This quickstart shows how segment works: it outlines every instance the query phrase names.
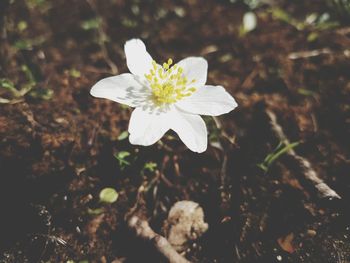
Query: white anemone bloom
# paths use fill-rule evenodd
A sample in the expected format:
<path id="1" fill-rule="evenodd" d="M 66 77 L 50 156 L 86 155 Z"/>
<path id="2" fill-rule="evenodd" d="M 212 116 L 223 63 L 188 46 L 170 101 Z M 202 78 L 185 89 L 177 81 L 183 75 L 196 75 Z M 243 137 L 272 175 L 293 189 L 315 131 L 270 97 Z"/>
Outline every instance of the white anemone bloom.
<path id="1" fill-rule="evenodd" d="M 216 116 L 227 113 L 238 106 L 233 97 L 221 86 L 206 85 L 208 64 L 203 57 L 189 57 L 176 64 L 170 59 L 162 65 L 157 64 L 148 53 L 144 44 L 140 39 L 131 39 L 124 45 L 127 65 L 131 73 L 125 73 L 115 76 L 105 78 L 99 81 L 92 87 L 90 92 L 92 96 L 107 99 L 136 108 L 131 115 L 128 131 L 131 144 L 147 146 L 154 144 L 169 130 L 175 131 L 187 147 L 194 152 L 204 152 L 207 148 L 207 131 L 205 123 L 199 115 L 205 115 Z"/>

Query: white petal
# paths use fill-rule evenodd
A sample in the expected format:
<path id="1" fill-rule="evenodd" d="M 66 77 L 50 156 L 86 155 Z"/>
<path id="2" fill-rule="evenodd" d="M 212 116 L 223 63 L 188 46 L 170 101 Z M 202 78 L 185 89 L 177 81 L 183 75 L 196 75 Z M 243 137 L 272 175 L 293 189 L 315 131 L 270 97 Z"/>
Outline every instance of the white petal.
<path id="1" fill-rule="evenodd" d="M 169 119 L 166 113 L 160 113 L 157 111 L 149 112 L 151 111 L 146 111 L 141 108 L 137 108 L 132 112 L 129 124 L 129 128 L 128 130 L 130 134 L 129 139 L 130 143 L 135 145 L 139 145 L 148 146 L 153 144 L 162 138 L 162 137 L 169 129 Z"/>
<path id="2" fill-rule="evenodd" d="M 144 78 L 144 75 L 149 73 L 152 68 L 152 59 L 151 55 L 147 52 L 145 45 L 140 39 L 131 39 L 126 42 L 124 48 L 126 59 L 127 65 L 131 73 L 140 77 Z"/>
<path id="3" fill-rule="evenodd" d="M 177 63 L 179 66 L 183 68 L 183 75 L 187 77 L 189 81 L 195 79 L 196 81 L 194 84 L 195 87 L 200 87 L 206 84 L 207 76 L 208 65 L 207 60 L 201 57 L 189 57 L 184 59 Z"/>
<path id="4" fill-rule="evenodd" d="M 144 102 L 149 95 L 150 91 L 139 83 L 131 73 L 125 73 L 120 75 L 105 78 L 99 81 L 91 88 L 90 93 L 93 97 L 103 98 L 107 99 L 130 106 L 134 107 Z"/>
<path id="5" fill-rule="evenodd" d="M 175 105 L 184 111 L 194 114 L 205 115 L 216 116 L 227 113 L 231 111 L 238 106 L 234 98 L 221 86 L 213 86 L 207 85 L 200 88 L 190 96 L 183 99 L 177 102 Z"/>
<path id="6" fill-rule="evenodd" d="M 192 151 L 200 153 L 205 151 L 207 148 L 207 131 L 205 123 L 201 117 L 197 115 L 190 114 L 177 110 L 173 110 L 172 114 L 171 125 L 171 129 L 175 131 L 186 146 Z"/>
<path id="7" fill-rule="evenodd" d="M 248 12 L 244 14 L 243 19 L 243 28 L 244 32 L 249 32 L 255 29 L 257 25 L 257 18 L 254 12 Z"/>

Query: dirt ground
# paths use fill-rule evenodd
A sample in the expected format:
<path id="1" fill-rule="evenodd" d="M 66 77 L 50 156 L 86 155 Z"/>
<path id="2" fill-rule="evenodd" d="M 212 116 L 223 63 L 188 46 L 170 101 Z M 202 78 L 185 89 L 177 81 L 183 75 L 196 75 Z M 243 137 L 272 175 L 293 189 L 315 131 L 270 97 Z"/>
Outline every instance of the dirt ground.
<path id="1" fill-rule="evenodd" d="M 209 229 L 202 237 L 189 243 L 183 255 L 192 262 L 300 262 L 315 263 L 350 262 L 350 51 L 350 31 L 343 17 L 339 18 L 324 1 L 280 1 L 274 5 L 263 4 L 253 9 L 258 19 L 257 27 L 251 32 L 242 33 L 242 16 L 253 7 L 239 1 L 220 1 L 180 0 L 176 1 L 74 0 L 51 1 L 47 0 L 3 0 L 0 4 L 0 175 L 0 262 L 164 262 L 158 253 L 148 242 L 140 241 L 128 227 L 125 220 L 139 201 L 140 185 L 147 189 L 142 196 L 143 215 L 157 233 L 162 234 L 163 222 L 173 204 L 180 200 L 193 200 L 202 206 Z M 219 117 L 221 128 L 210 118 L 205 118 L 210 132 L 210 145 L 204 154 L 192 153 L 171 133 L 152 147 L 132 146 L 124 136 L 132 109 L 107 100 L 91 98 L 88 90 L 99 79 L 127 71 L 123 48 L 125 41 L 134 37 L 143 39 L 149 51 L 158 62 L 172 58 L 176 61 L 188 56 L 204 56 L 209 62 L 208 84 L 224 85 L 240 106 L 229 114 Z M 266 114 L 273 112 L 290 143 L 298 142 L 293 150 L 309 163 L 320 179 L 341 197 L 325 196 L 303 179 L 306 175 L 283 153 L 262 169 L 261 165 L 280 143 Z M 118 201 L 109 204 L 99 202 L 99 192 L 106 187 L 112 187 L 119 193 Z"/>

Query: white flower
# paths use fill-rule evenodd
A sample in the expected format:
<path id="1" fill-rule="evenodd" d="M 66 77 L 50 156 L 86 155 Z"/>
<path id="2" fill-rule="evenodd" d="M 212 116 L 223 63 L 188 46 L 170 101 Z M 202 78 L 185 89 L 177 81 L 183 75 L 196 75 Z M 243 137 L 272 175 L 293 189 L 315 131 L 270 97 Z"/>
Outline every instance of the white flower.
<path id="1" fill-rule="evenodd" d="M 176 64 L 170 59 L 161 66 L 155 62 L 147 51 L 143 42 L 139 39 L 133 39 L 126 42 L 125 50 L 127 65 L 131 73 L 126 73 L 100 80 L 92 88 L 90 92 L 92 96 L 111 100 L 136 108 L 132 113 L 128 130 L 130 134 L 129 139 L 131 144 L 147 146 L 154 144 L 170 129 L 176 132 L 180 138 L 189 149 L 195 152 L 204 152 L 207 148 L 207 131 L 205 123 L 199 115 L 205 115 L 216 116 L 227 113 L 238 106 L 233 97 L 221 86 L 206 85 L 208 63 L 203 57 L 189 57 Z"/>

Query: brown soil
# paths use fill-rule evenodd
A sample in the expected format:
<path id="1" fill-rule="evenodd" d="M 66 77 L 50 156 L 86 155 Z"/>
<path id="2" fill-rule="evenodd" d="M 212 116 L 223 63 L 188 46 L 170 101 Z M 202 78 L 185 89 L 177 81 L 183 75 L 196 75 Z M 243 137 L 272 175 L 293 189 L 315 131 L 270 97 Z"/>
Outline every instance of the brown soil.
<path id="1" fill-rule="evenodd" d="M 209 231 L 188 249 L 185 257 L 194 262 L 350 262 L 350 212 L 347 205 L 350 200 L 350 66 L 349 53 L 350 39 L 345 27 L 319 31 L 316 41 L 307 41 L 312 29 L 298 30 L 292 25 L 272 17 L 265 5 L 259 9 L 258 28 L 240 38 L 239 29 L 242 16 L 248 9 L 246 5 L 227 1 L 122 1 L 73 1 L 17 0 L 12 3 L 3 0 L 0 6 L 1 31 L 0 54 L 0 78 L 10 79 L 18 88 L 28 84 L 28 78 L 21 66 L 27 65 L 35 80 L 34 89 L 15 103 L 0 104 L 0 262 L 64 262 L 68 261 L 111 262 L 118 259 L 127 262 L 160 262 L 159 255 L 147 244 L 135 238 L 125 224 L 125 216 L 135 204 L 139 186 L 150 186 L 145 199 L 148 220 L 155 231 L 161 233 L 162 224 L 171 206 L 178 200 L 194 200 L 202 205 L 209 227 Z M 130 145 L 127 139 L 119 141 L 118 136 L 127 129 L 131 109 L 106 100 L 92 98 L 88 91 L 96 81 L 113 73 L 127 72 L 123 49 L 124 42 L 133 37 L 142 37 L 155 60 L 162 61 L 170 57 L 175 61 L 191 55 L 205 56 L 209 63 L 208 83 L 222 85 L 235 97 L 240 105 L 236 110 L 220 118 L 224 131 L 237 142 L 233 145 L 222 139 L 224 151 L 211 146 L 203 155 L 192 153 L 170 134 L 159 144 L 145 148 Z M 299 141 L 296 152 L 310 161 L 320 177 L 341 196 L 341 200 L 320 199 L 299 182 L 293 170 L 286 167 L 283 157 L 277 159 L 266 173 L 256 166 L 278 145 L 261 113 L 267 107 L 276 114 L 279 122 L 291 142 Z M 312 4 L 302 1 L 288 1 L 282 8 L 297 18 L 312 12 L 324 13 L 328 9 L 321 0 Z M 105 187 L 113 187 L 120 193 L 117 202 L 110 204 L 99 204 L 98 194 Z M 291 52 L 325 49 L 331 51 L 311 57 L 289 58 Z M 122 167 L 114 155 L 122 151 L 130 151 L 129 166 Z M 98 28 L 84 29 L 81 24 L 98 16 L 101 20 Z M 145 162 L 157 162 L 157 169 L 164 176 L 143 169 Z M 17 48 L 20 40 L 32 40 L 31 47 Z M 207 118 L 212 136 L 219 133 L 212 120 Z M 0 89 L 0 97 L 11 99 L 9 93 Z M 90 211 L 101 207 L 104 211 L 96 215 Z M 54 93 L 49 99 L 43 96 L 49 89 Z M 20 29 L 20 21 L 26 21 L 28 27 Z M 223 164 L 226 155 L 228 162 Z"/>

